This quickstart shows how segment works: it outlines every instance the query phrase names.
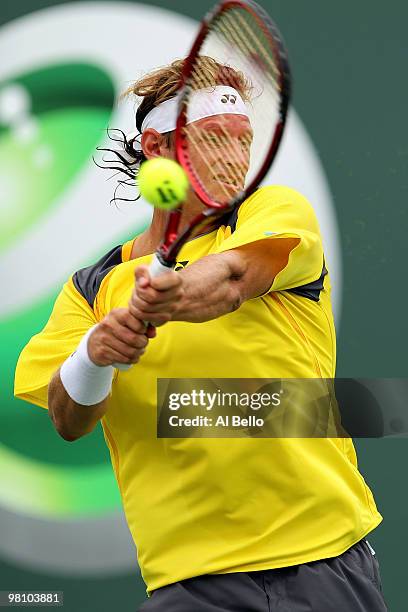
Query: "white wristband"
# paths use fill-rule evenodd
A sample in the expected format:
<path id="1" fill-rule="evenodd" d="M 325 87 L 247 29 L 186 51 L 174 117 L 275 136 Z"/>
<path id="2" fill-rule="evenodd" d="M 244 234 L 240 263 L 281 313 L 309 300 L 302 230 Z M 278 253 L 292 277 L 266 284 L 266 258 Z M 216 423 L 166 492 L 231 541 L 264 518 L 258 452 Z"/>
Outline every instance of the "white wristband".
<path id="1" fill-rule="evenodd" d="M 93 363 L 89 357 L 87 346 L 89 337 L 96 326 L 94 326 L 83 337 L 77 349 L 63 364 L 60 370 L 60 377 L 63 385 L 68 394 L 76 403 L 88 406 L 96 404 L 104 400 L 109 394 L 111 387 L 114 368 L 111 366 L 99 366 Z"/>

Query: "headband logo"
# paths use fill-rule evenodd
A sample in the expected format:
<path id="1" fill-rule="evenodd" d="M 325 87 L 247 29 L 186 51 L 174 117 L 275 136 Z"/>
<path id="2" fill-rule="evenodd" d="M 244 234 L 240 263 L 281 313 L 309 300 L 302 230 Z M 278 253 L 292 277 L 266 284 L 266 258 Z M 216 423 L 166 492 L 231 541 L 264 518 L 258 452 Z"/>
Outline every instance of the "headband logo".
<path id="1" fill-rule="evenodd" d="M 237 97 L 238 96 L 230 94 L 226 94 L 222 96 L 221 101 L 222 103 L 226 103 L 230 102 L 235 105 Z"/>

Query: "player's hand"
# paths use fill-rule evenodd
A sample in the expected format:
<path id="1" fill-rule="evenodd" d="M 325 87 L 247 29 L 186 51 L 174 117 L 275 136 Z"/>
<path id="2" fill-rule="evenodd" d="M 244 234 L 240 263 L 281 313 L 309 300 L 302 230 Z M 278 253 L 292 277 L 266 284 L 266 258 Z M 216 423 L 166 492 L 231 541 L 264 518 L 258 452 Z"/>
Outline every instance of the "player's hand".
<path id="1" fill-rule="evenodd" d="M 135 287 L 129 303 L 129 310 L 134 317 L 143 321 L 147 321 L 157 327 L 171 320 L 178 308 L 181 300 L 184 294 L 182 276 L 178 273 L 172 270 L 156 277 L 150 277 L 148 266 L 138 266 L 135 271 Z"/>
<path id="2" fill-rule="evenodd" d="M 116 363 L 129 364 L 137 363 L 144 352 L 150 338 L 153 338 L 156 334 L 155 329 L 151 325 L 147 326 L 140 320 L 134 318 L 127 308 L 119 308 L 111 311 L 95 328 L 89 337 L 88 342 L 88 353 L 90 358 L 96 365 L 101 366 L 112 365 Z"/>

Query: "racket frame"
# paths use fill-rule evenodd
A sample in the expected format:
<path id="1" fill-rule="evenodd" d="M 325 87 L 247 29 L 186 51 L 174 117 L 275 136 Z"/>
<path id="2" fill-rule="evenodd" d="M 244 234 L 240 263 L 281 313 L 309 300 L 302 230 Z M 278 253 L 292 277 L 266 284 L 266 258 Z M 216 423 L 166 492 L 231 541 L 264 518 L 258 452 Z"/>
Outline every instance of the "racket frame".
<path id="1" fill-rule="evenodd" d="M 182 213 L 182 206 L 170 212 L 165 233 L 165 237 L 156 254 L 160 263 L 170 268 L 174 265 L 176 257 L 180 249 L 193 233 L 217 218 L 225 215 L 232 211 L 254 192 L 268 171 L 277 153 L 282 137 L 286 121 L 291 95 L 291 77 L 289 63 L 286 48 L 278 28 L 266 12 L 257 4 L 251 0 L 224 0 L 209 12 L 202 22 L 199 32 L 185 61 L 180 79 L 179 89 L 182 93 L 178 107 L 178 114 L 175 133 L 175 140 L 176 158 L 186 172 L 193 189 L 206 208 L 192 220 L 188 226 L 178 235 L 178 230 Z M 241 191 L 226 204 L 217 202 L 210 198 L 204 186 L 196 175 L 190 163 L 188 153 L 188 146 L 184 134 L 184 130 L 187 124 L 188 82 L 193 71 L 196 59 L 211 28 L 212 24 L 231 8 L 239 8 L 248 11 L 254 18 L 274 49 L 274 57 L 278 59 L 280 98 L 277 121 L 274 134 L 268 152 L 262 165 L 247 187 Z"/>

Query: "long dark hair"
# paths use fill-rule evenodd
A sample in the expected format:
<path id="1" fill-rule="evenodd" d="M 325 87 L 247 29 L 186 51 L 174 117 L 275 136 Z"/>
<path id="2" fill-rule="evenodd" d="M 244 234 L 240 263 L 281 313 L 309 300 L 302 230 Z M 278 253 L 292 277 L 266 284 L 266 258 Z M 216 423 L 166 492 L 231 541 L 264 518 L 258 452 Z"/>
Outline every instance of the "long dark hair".
<path id="1" fill-rule="evenodd" d="M 110 178 L 112 178 L 119 175 L 113 197 L 110 202 L 115 204 L 119 201 L 130 202 L 135 202 L 140 198 L 140 194 L 133 198 L 118 197 L 118 191 L 124 187 L 137 187 L 137 176 L 140 166 L 146 159 L 140 144 L 140 131 L 129 138 L 122 130 L 114 128 L 108 128 L 107 133 L 108 137 L 112 142 L 119 143 L 120 148 L 100 147 L 95 148 L 97 151 L 110 154 L 110 159 L 103 155 L 101 160 L 97 161 L 94 155 L 93 160 L 96 165 L 101 168 L 107 170 L 116 171 Z"/>

